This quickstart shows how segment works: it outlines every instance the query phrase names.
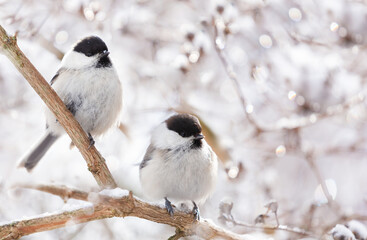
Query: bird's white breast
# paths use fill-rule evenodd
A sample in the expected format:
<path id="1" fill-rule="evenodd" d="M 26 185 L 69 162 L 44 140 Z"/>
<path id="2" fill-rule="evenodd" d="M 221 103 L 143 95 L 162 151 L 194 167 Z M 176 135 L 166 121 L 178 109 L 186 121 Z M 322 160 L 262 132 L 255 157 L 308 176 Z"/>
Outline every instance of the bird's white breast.
<path id="1" fill-rule="evenodd" d="M 142 186 L 147 196 L 153 199 L 161 199 L 165 197 L 178 201 L 191 200 L 200 202 L 205 200 L 212 192 L 215 186 L 217 174 L 217 160 L 216 156 L 212 151 L 209 145 L 204 140 L 202 149 L 191 149 L 173 150 L 169 152 L 165 150 L 161 151 L 156 151 L 153 156 L 152 160 L 148 161 L 147 165 L 141 169 L 140 175 Z"/>
<path id="2" fill-rule="evenodd" d="M 81 70 L 68 69 L 61 71 L 59 75 L 52 86 L 57 93 L 66 105 L 72 101 L 76 104 L 77 110 L 75 114 L 75 118 L 86 132 L 89 132 L 93 135 L 99 135 L 106 131 L 110 126 L 114 124 L 121 108 L 122 102 L 122 94 L 121 85 L 117 75 L 113 68 L 92 68 L 81 69 Z M 50 130 L 58 134 L 62 134 L 64 132 L 60 125 L 57 123 L 54 116 L 47 108 L 46 113 L 46 120 Z"/>

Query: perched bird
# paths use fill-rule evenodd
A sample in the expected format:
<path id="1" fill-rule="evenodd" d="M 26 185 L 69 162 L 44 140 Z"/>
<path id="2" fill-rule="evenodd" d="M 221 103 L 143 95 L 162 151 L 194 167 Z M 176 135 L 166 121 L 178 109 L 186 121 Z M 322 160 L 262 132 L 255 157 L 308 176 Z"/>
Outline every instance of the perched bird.
<path id="1" fill-rule="evenodd" d="M 169 199 L 179 201 L 191 200 L 194 206 L 193 213 L 196 220 L 200 220 L 200 214 L 196 202 L 204 202 L 213 191 L 215 187 L 218 166 L 217 157 L 205 140 L 201 132 L 201 126 L 197 118 L 188 114 L 178 114 L 169 118 L 158 126 L 153 132 L 150 144 L 140 165 L 140 180 L 144 193 L 150 198 L 154 200 L 165 199 L 165 205 L 169 214 L 173 217 L 174 211 Z"/>
<path id="2" fill-rule="evenodd" d="M 52 79 L 50 83 L 52 87 L 63 101 L 68 109 L 72 113 L 83 129 L 89 135 L 90 146 L 94 145 L 94 140 L 92 136 L 99 136 L 108 130 L 116 121 L 122 106 L 122 90 L 120 81 L 109 57 L 109 52 L 107 47 L 103 40 L 96 36 L 92 36 L 82 39 L 76 43 L 70 51 L 63 57 L 60 68 Z M 19 166 L 24 166 L 28 171 L 32 170 L 52 145 L 65 131 L 51 111 L 47 107 L 46 112 L 46 132 L 37 144 L 22 158 Z"/>

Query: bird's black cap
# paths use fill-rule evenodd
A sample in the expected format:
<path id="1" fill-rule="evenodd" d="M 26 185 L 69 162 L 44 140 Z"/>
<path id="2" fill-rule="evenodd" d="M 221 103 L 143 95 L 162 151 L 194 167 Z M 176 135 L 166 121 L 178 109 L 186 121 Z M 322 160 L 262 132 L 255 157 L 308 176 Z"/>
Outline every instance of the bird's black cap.
<path id="1" fill-rule="evenodd" d="M 75 46 L 73 50 L 77 52 L 81 53 L 89 57 L 101 53 L 109 51 L 106 45 L 102 39 L 96 36 L 89 36 L 91 37 L 87 37 L 79 41 Z"/>
<path id="2" fill-rule="evenodd" d="M 176 132 L 183 137 L 197 136 L 201 133 L 202 129 L 198 119 L 195 117 L 189 114 L 177 114 L 167 119 L 166 122 L 167 128 L 171 130 Z"/>

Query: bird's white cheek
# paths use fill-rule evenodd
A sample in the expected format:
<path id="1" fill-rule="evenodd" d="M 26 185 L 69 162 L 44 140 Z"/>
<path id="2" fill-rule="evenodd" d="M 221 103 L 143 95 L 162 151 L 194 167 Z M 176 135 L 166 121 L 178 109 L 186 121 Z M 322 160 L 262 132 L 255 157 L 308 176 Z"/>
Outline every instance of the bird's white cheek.
<path id="1" fill-rule="evenodd" d="M 156 147 L 162 149 L 167 149 L 176 147 L 180 145 L 186 144 L 189 139 L 185 138 L 183 138 L 180 136 L 175 132 L 167 129 L 167 128 L 164 123 L 157 127 L 154 131 L 152 137 L 152 142 L 155 146 Z"/>
<path id="2" fill-rule="evenodd" d="M 73 51 L 69 51 L 64 57 L 61 63 L 61 68 L 74 69 L 78 69 L 88 67 L 93 65 L 97 60 L 97 56 L 93 56 L 89 57 L 85 56 L 84 54 Z"/>

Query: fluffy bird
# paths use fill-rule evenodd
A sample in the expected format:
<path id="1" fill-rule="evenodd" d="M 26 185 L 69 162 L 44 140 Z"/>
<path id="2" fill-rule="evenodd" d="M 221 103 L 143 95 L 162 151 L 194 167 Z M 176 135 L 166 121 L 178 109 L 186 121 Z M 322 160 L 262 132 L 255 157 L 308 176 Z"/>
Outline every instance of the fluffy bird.
<path id="1" fill-rule="evenodd" d="M 196 220 L 200 220 L 200 213 L 196 202 L 204 202 L 207 198 L 214 190 L 217 177 L 217 170 L 218 164 L 216 155 L 204 139 L 201 126 L 197 118 L 188 114 L 178 114 L 169 118 L 153 130 L 151 142 L 140 165 L 140 180 L 145 195 L 153 200 L 165 199 L 165 205 L 169 214 L 173 216 L 174 210 L 169 199 L 177 201 L 184 201 L 191 200 L 194 206 L 193 213 Z"/>
<path id="2" fill-rule="evenodd" d="M 50 83 L 52 87 L 63 101 L 68 109 L 72 113 L 83 129 L 89 137 L 91 147 L 94 143 L 93 137 L 101 135 L 109 129 L 116 121 L 122 106 L 122 88 L 117 74 L 109 57 L 109 51 L 104 41 L 100 38 L 96 36 L 91 36 L 83 39 L 76 43 L 68 53 L 63 57 L 60 68 L 52 79 Z M 36 145 L 21 159 L 20 165 L 31 171 L 41 159 L 56 140 L 65 132 L 62 126 L 58 122 L 53 113 L 47 107 L 46 112 L 46 132 Z"/>

